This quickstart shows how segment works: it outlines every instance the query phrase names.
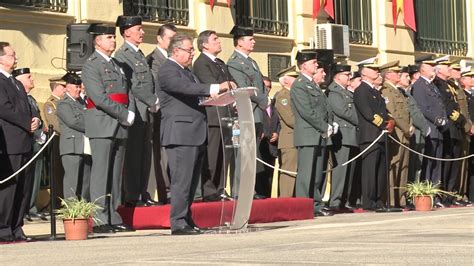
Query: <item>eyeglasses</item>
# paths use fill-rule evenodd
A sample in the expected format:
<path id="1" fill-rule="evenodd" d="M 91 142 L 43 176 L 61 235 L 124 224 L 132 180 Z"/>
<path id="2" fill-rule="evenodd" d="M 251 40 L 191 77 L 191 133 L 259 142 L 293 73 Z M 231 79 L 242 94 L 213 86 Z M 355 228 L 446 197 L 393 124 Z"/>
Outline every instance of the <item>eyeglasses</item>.
<path id="1" fill-rule="evenodd" d="M 182 50 L 190 54 L 192 54 L 195 50 L 196 49 L 192 48 L 188 50 L 189 49 L 183 49 L 185 48 L 178 47 L 178 49 Z"/>

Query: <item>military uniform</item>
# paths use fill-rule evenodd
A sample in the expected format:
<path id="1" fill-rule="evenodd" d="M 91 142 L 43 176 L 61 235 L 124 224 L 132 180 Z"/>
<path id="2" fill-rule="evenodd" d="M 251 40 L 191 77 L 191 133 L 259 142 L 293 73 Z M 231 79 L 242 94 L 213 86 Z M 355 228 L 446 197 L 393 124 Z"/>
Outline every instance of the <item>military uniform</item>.
<path id="1" fill-rule="evenodd" d="M 468 174 L 466 188 L 466 194 L 468 198 L 469 201 L 474 201 L 474 158 L 471 157 L 468 161 Z M 464 91 L 468 105 L 468 111 L 470 116 L 470 120 L 474 122 L 474 93 L 472 90 L 466 91 L 467 90 Z M 474 136 L 471 136 L 470 142 L 469 153 L 472 154 L 474 153 Z"/>
<path id="2" fill-rule="evenodd" d="M 132 110 L 136 113 L 136 118 L 134 124 L 130 127 L 127 142 L 124 170 L 124 199 L 126 204 L 135 205 L 141 198 L 142 202 L 151 203 L 147 191 L 149 175 L 150 175 L 152 146 L 152 124 L 149 118 L 150 114 L 147 107 L 154 108 L 158 103 L 158 98 L 155 94 L 155 88 L 153 80 L 153 76 L 145 57 L 140 49 L 127 41 L 115 53 L 115 58 L 121 63 L 131 90 L 135 98 L 136 106 L 136 110 Z M 130 27 L 136 25 L 141 25 L 141 17 L 129 17 L 119 16 L 117 20 L 117 26 L 122 27 Z M 127 18 L 137 18 L 135 22 Z"/>
<path id="3" fill-rule="evenodd" d="M 412 127 L 412 122 L 407 101 L 401 92 L 397 89 L 395 85 L 387 81 L 383 85 L 381 92 L 385 100 L 387 110 L 395 121 L 396 125 L 394 131 L 391 135 L 404 145 L 409 146 Z M 389 156 L 390 162 L 389 173 L 390 187 L 391 191 L 390 196 L 391 206 L 405 206 L 405 202 L 404 189 L 402 189 L 407 183 L 408 173 L 409 151 L 392 140 L 389 140 Z"/>
<path id="4" fill-rule="evenodd" d="M 332 111 L 326 96 L 318 85 L 313 82 L 311 78 L 307 77 L 303 74 L 300 74 L 291 87 L 290 94 L 293 113 L 295 117 L 294 138 L 294 144 L 298 150 L 298 171 L 295 190 L 296 197 L 314 198 L 314 209 L 315 213 L 322 211 L 324 206 L 322 201 L 324 178 L 323 172 L 326 160 L 326 150 L 328 131 L 328 125 L 332 123 Z"/>
<path id="5" fill-rule="evenodd" d="M 332 148 L 334 155 L 334 167 L 338 167 L 332 171 L 331 182 L 331 194 L 329 202 L 329 206 L 333 208 L 338 208 L 349 199 L 352 192 L 352 184 L 356 163 L 354 162 L 347 166 L 342 167 L 340 166 L 358 153 L 358 119 L 353 97 L 354 94 L 334 81 L 328 87 L 328 100 L 334 115 L 334 120 L 339 126 L 338 132 L 332 136 Z"/>
<path id="6" fill-rule="evenodd" d="M 122 224 L 122 220 L 116 209 L 120 204 L 122 186 L 122 173 L 125 151 L 126 140 L 128 136 L 129 116 L 131 111 L 135 111 L 135 101 L 133 95 L 129 91 L 125 74 L 117 61 L 101 53 L 96 50 L 87 60 L 82 70 L 82 79 L 85 86 L 88 99 L 85 115 L 85 132 L 90 141 L 92 158 L 91 179 L 91 199 L 103 208 L 98 212 L 97 217 L 102 224 L 115 225 Z"/>
<path id="7" fill-rule="evenodd" d="M 60 137 L 60 150 L 61 158 L 65 171 L 64 182 L 64 198 L 76 197 L 76 196 L 90 201 L 90 176 L 91 160 L 90 155 L 84 154 L 84 136 L 85 130 L 84 115 L 86 107 L 84 102 L 80 99 L 74 99 L 67 94 L 58 103 L 57 113 L 62 134 Z"/>
<path id="8" fill-rule="evenodd" d="M 280 151 L 280 169 L 295 172 L 297 171 L 297 151 L 294 145 L 294 134 L 295 118 L 292 110 L 291 103 L 290 90 L 283 88 L 275 96 L 275 105 L 280 121 L 281 128 L 279 133 L 278 148 Z M 279 197 L 292 197 L 294 194 L 296 175 L 280 172 L 279 175 Z"/>

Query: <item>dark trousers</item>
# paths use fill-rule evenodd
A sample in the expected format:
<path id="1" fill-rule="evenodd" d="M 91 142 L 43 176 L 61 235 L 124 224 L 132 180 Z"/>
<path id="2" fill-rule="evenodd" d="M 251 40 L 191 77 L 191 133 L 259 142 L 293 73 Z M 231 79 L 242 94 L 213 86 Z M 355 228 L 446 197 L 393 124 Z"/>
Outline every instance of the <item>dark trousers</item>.
<path id="1" fill-rule="evenodd" d="M 362 207 L 365 209 L 371 209 L 381 207 L 385 198 L 387 177 L 386 168 L 386 157 L 385 142 L 377 142 L 365 153 L 361 157 L 361 181 Z M 361 144 L 360 149 L 363 150 L 369 146 L 369 144 Z"/>
<path id="2" fill-rule="evenodd" d="M 161 147 L 160 136 L 161 110 L 156 113 L 152 113 L 153 119 L 152 139 L 153 155 L 153 163 L 156 183 L 156 187 L 158 194 L 158 201 L 164 203 L 168 203 L 168 196 L 170 188 L 170 183 L 168 163 L 166 152 L 164 147 Z"/>
<path id="3" fill-rule="evenodd" d="M 470 157 L 468 163 L 468 168 L 467 187 L 467 196 L 470 201 L 474 201 L 474 157 Z M 473 154 L 474 152 L 474 137 L 471 137 L 469 154 Z"/>
<path id="4" fill-rule="evenodd" d="M 458 160 L 456 161 L 445 161 L 441 164 L 443 164 L 443 176 L 442 183 L 446 191 L 455 192 L 459 192 L 460 182 L 460 172 L 462 164 L 462 161 Z M 443 155 L 444 154 L 443 158 L 457 158 L 461 157 L 462 151 L 462 144 L 461 140 L 447 138 L 444 141 Z"/>
<path id="5" fill-rule="evenodd" d="M 182 146 L 174 145 L 165 147 L 167 153 L 170 172 L 171 184 L 171 201 L 170 218 L 171 230 L 176 230 L 185 228 L 194 224 L 192 220 L 191 206 L 198 183 L 202 168 L 203 160 L 206 149 L 205 145 L 199 146 Z"/>
<path id="6" fill-rule="evenodd" d="M 0 185 L 0 238 L 6 240 L 19 237 L 24 235 L 22 228 L 23 224 L 23 217 L 28 210 L 30 201 L 33 184 L 32 171 L 35 169 L 32 167 L 28 167 L 15 177 L 8 181 Z M 10 155 L 4 154 L 0 155 L 0 180 L 3 180 L 22 167 L 28 161 L 31 156 L 31 153 L 26 153 L 24 154 L 18 154 Z"/>
<path id="7" fill-rule="evenodd" d="M 86 199 L 84 200 L 90 201 L 90 179 L 91 159 L 91 155 L 79 154 L 65 154 L 61 156 L 61 157 L 65 171 L 64 182 L 63 180 L 64 188 L 64 198 L 76 197 Z"/>
<path id="8" fill-rule="evenodd" d="M 41 181 L 43 177 L 44 175 L 45 177 L 45 153 L 41 153 L 31 165 L 32 169 L 33 186 L 31 196 L 28 213 L 31 214 L 35 214 L 39 211 L 36 207 L 36 201 L 41 185 Z M 41 148 L 43 146 L 39 144 L 35 142 L 33 145 L 33 154 L 36 154 Z"/>
<path id="9" fill-rule="evenodd" d="M 422 179 L 430 181 L 434 184 L 441 183 L 442 179 L 442 165 L 441 161 L 433 160 L 424 157 L 422 165 Z M 425 155 L 438 158 L 442 158 L 443 152 L 443 140 L 436 139 L 432 139 L 428 136 L 425 140 Z"/>
<path id="10" fill-rule="evenodd" d="M 221 136 L 221 129 L 217 126 L 209 126 L 208 131 L 208 140 L 207 151 L 204 158 L 202 176 L 201 174 L 202 196 L 205 197 L 216 195 L 220 195 L 224 193 L 227 174 L 230 167 L 231 173 L 235 164 L 234 159 L 235 161 L 233 149 L 225 149 L 224 145 L 231 145 L 231 132 L 226 132 L 230 130 L 223 128 L 223 136 Z"/>
<path id="11" fill-rule="evenodd" d="M 262 173 L 258 175 L 256 179 L 255 190 L 257 194 L 263 195 L 267 197 L 271 197 L 272 183 L 273 178 L 274 168 L 264 165 L 263 164 L 264 170 Z M 260 143 L 260 146 L 256 148 L 258 148 L 260 152 L 262 160 L 270 165 L 274 166 L 275 164 L 277 149 L 275 145 L 271 143 L 268 138 L 263 138 Z M 256 163 L 261 164 L 260 161 Z"/>
<path id="12" fill-rule="evenodd" d="M 356 155 L 357 148 L 349 146 L 342 145 L 332 146 L 334 152 L 333 167 L 337 167 L 332 171 L 331 182 L 331 190 L 329 204 L 330 207 L 341 207 L 341 205 L 348 201 L 348 198 L 351 192 L 352 183 L 352 179 L 354 174 L 355 166 L 355 162 L 345 166 L 340 166 Z"/>

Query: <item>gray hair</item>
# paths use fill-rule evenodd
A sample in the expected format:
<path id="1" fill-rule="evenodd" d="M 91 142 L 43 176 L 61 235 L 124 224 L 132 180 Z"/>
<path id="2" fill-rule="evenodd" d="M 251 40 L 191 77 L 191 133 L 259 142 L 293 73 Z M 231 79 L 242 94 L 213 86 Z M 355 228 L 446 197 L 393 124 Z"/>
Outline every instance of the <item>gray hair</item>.
<path id="1" fill-rule="evenodd" d="M 179 48 L 180 48 L 185 40 L 189 40 L 192 44 L 193 39 L 192 37 L 186 34 L 177 34 L 171 39 L 170 44 L 168 48 L 168 56 L 171 56 L 173 53 L 174 49 Z"/>

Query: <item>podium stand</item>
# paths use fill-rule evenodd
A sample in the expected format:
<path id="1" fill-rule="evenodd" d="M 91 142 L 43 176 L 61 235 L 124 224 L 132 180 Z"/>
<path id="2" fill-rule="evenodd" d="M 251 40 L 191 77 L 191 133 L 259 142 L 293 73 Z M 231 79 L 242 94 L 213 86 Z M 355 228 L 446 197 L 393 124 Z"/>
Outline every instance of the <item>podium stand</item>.
<path id="1" fill-rule="evenodd" d="M 252 204 L 255 184 L 256 164 L 256 145 L 255 126 L 252 105 L 250 99 L 250 95 L 255 95 L 256 87 L 243 87 L 225 93 L 216 98 L 210 98 L 199 103 L 204 106 L 228 106 L 235 102 L 237 110 L 237 118 L 226 118 L 223 119 L 231 122 L 224 126 L 233 126 L 233 120 L 237 119 L 240 129 L 239 143 L 231 148 L 237 150 L 235 179 L 233 186 L 238 186 L 238 195 L 233 195 L 235 204 L 232 215 L 231 222 L 226 225 L 228 230 L 234 231 L 241 230 L 246 230 L 249 220 Z M 222 130 L 222 118 L 220 118 L 220 126 Z M 221 214 L 221 222 L 225 215 Z M 222 211 L 226 210 L 223 205 Z M 224 205 L 226 202 L 222 202 Z"/>

